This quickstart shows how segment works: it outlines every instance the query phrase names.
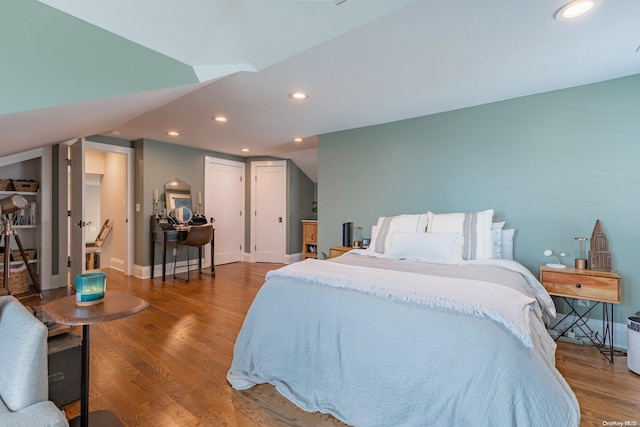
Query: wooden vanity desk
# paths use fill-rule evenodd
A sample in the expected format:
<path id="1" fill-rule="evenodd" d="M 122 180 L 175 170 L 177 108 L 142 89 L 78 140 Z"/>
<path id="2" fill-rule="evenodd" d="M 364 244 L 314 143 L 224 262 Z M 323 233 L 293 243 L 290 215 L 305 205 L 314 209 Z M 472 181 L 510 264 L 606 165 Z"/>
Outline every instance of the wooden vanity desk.
<path id="1" fill-rule="evenodd" d="M 162 258 L 162 281 L 165 281 L 166 275 L 166 265 L 167 243 L 175 243 L 186 238 L 188 233 L 188 229 L 176 229 L 175 225 L 167 218 L 163 218 L 152 215 L 150 219 L 150 239 L 151 261 L 151 278 L 154 278 L 155 262 L 155 244 L 161 244 Z M 215 227 L 211 241 L 211 273 L 215 276 L 214 257 Z M 201 269 L 202 248 L 199 248 L 199 266 Z"/>

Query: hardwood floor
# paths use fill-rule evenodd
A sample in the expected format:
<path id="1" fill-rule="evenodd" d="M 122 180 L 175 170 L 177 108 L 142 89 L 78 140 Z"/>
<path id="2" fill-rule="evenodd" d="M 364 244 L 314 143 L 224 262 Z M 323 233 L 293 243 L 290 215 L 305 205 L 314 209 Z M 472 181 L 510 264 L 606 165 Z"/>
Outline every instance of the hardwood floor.
<path id="1" fill-rule="evenodd" d="M 235 263 L 216 267 L 217 277 L 204 276 L 189 283 L 175 282 L 169 276 L 166 281 L 126 277 L 117 271 L 106 270 L 109 290 L 125 291 L 149 301 L 149 308 L 133 316 L 91 327 L 91 355 L 90 410 L 107 409 L 114 411 L 127 426 L 302 426 L 345 426 L 331 416 L 304 412 L 278 394 L 271 385 L 257 386 L 247 391 L 234 391 L 225 380 L 231 362 L 234 343 L 247 311 L 262 283 L 266 272 L 280 266 L 272 264 Z M 601 426 L 610 421 L 640 423 L 640 377 L 627 369 L 625 357 L 616 357 L 614 366 L 610 364 L 593 347 L 559 343 L 557 355 L 557 366 L 578 397 L 582 414 L 582 426 Z M 78 415 L 80 410 L 79 401 L 65 407 L 68 419 Z M 45 298 L 55 298 L 66 290 L 45 292 Z M 41 304 L 36 298 L 21 300 L 28 305 Z"/>

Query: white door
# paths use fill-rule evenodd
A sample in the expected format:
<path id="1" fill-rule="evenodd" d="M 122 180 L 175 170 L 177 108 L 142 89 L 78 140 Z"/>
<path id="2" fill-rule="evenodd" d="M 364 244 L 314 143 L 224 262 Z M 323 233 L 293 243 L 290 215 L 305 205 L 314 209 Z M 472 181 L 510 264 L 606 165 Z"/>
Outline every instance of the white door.
<path id="1" fill-rule="evenodd" d="M 286 161 L 261 161 L 252 163 L 252 247 L 252 262 L 263 262 L 284 263 L 286 247 Z"/>
<path id="2" fill-rule="evenodd" d="M 245 190 L 244 174 L 245 168 L 244 163 L 211 157 L 205 157 L 205 176 L 204 189 L 205 193 L 203 213 L 208 220 L 212 222 L 215 228 L 214 255 L 216 265 L 242 261 L 244 249 L 244 240 L 245 218 L 244 214 Z M 211 262 L 210 257 L 210 249 L 205 248 L 205 266 L 209 266 Z"/>
<path id="3" fill-rule="evenodd" d="M 71 193 L 71 217 L 70 232 L 71 240 L 70 244 L 71 272 L 71 280 L 73 285 L 76 276 L 84 272 L 86 252 L 85 245 L 85 211 L 84 207 L 85 177 L 84 139 L 80 139 L 71 145 L 70 155 L 71 163 L 70 173 Z"/>

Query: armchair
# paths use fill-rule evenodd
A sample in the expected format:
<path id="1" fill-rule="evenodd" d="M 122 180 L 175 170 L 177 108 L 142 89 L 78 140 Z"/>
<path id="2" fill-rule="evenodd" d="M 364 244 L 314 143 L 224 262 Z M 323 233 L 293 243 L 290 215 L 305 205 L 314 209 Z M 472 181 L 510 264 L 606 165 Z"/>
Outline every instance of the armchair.
<path id="1" fill-rule="evenodd" d="M 48 398 L 47 332 L 47 328 L 16 299 L 12 296 L 0 297 L 0 376 L 0 425 L 8 427 L 38 426 L 47 427 L 69 426 L 65 416 Z"/>

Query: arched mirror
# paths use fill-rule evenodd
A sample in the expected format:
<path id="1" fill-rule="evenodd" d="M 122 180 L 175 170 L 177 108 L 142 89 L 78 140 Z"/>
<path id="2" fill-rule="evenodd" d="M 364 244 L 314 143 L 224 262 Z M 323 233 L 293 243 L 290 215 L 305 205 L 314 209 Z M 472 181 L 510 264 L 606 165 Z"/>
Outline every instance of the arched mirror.
<path id="1" fill-rule="evenodd" d="M 191 212 L 193 212 L 190 185 L 183 181 L 176 179 L 165 183 L 165 189 L 166 210 L 174 210 L 181 207 L 186 207 Z"/>

